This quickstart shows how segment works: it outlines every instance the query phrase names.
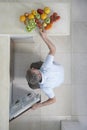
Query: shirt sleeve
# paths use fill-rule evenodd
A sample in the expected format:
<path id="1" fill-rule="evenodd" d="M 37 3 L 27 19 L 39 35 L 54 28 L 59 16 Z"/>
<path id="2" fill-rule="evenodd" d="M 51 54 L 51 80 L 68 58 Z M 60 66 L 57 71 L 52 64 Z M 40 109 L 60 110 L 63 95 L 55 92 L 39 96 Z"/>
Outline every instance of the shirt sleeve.
<path id="1" fill-rule="evenodd" d="M 51 66 L 53 62 L 54 58 L 54 56 L 49 54 L 46 58 L 41 68 L 46 68 Z"/>
<path id="2" fill-rule="evenodd" d="M 55 96 L 55 95 L 53 91 L 53 89 L 49 88 L 42 88 L 42 91 L 50 98 L 56 97 Z"/>

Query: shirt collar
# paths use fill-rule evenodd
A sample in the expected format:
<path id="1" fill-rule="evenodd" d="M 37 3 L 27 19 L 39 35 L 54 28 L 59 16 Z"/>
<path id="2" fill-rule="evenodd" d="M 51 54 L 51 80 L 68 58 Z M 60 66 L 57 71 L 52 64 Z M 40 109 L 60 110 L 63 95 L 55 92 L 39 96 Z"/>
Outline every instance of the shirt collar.
<path id="1" fill-rule="evenodd" d="M 42 77 L 42 81 L 40 82 L 39 83 L 39 84 L 43 84 L 45 79 L 44 80 L 44 76 L 42 72 L 40 71 Z"/>

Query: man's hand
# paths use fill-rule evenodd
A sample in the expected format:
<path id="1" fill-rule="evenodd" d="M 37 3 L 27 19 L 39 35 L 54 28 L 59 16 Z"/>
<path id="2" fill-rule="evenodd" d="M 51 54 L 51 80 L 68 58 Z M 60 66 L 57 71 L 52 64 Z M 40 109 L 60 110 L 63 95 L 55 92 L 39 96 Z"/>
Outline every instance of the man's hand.
<path id="1" fill-rule="evenodd" d="M 37 103 L 35 104 L 30 108 L 34 110 L 42 106 L 42 104 L 41 103 Z"/>
<path id="2" fill-rule="evenodd" d="M 55 98 L 51 98 L 41 103 L 37 103 L 33 105 L 31 109 L 35 110 L 35 109 L 45 106 L 52 104 L 56 102 L 56 98 L 54 97 Z"/>
<path id="3" fill-rule="evenodd" d="M 40 34 L 44 41 L 47 37 L 47 35 L 45 30 L 40 30 Z"/>

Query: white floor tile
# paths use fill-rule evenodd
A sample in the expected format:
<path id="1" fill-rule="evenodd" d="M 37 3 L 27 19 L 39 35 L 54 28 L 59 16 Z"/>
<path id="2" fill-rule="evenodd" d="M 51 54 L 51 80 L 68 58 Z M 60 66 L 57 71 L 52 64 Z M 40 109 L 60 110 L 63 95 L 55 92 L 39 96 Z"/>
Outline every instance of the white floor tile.
<path id="1" fill-rule="evenodd" d="M 80 121 L 83 126 L 85 130 L 87 129 L 87 116 L 78 116 L 79 121 Z"/>
<path id="2" fill-rule="evenodd" d="M 80 21 L 87 22 L 87 1 L 85 0 L 72 0 L 72 20 L 75 21 Z"/>
<path id="3" fill-rule="evenodd" d="M 73 54 L 72 57 L 72 84 L 83 84 L 81 85 L 86 84 L 87 84 L 87 70 L 86 72 L 87 66 L 87 54 L 83 53 L 85 54 Z"/>
<path id="4" fill-rule="evenodd" d="M 45 130 L 43 129 L 48 130 L 60 130 L 60 122 L 58 118 L 58 117 L 55 116 L 51 117 L 46 117 L 48 116 L 44 117 L 41 117 L 37 116 L 37 117 L 23 118 L 24 117 L 16 119 L 11 122 L 10 123 L 10 129 L 8 130 L 16 130 L 14 129 L 19 130 L 19 129 L 24 130 L 24 129 L 27 130 L 35 130 L 33 129 L 38 130 Z"/>
<path id="5" fill-rule="evenodd" d="M 55 117 L 51 117 L 45 116 L 45 119 L 43 116 L 41 119 L 41 130 L 60 130 L 60 122 L 57 117 L 53 116 Z"/>
<path id="6" fill-rule="evenodd" d="M 75 52 L 79 52 L 80 53 L 85 52 L 83 53 L 87 52 L 87 43 L 86 45 L 87 41 L 87 23 L 75 22 L 73 22 L 72 27 L 72 52 L 74 53 Z"/>
<path id="7" fill-rule="evenodd" d="M 86 130 L 84 129 L 83 129 L 82 125 L 77 121 L 69 121 L 65 120 L 67 121 L 61 121 L 61 130 Z"/>
<path id="8" fill-rule="evenodd" d="M 10 123 L 10 130 L 20 130 L 18 129 L 25 130 L 35 130 L 33 129 L 37 130 L 41 130 L 41 118 L 39 116 L 31 118 L 32 117 L 27 116 L 24 118 L 21 117 L 16 119 L 11 122 Z M 27 119 L 27 117 L 28 117 L 28 118 Z"/>
<path id="9" fill-rule="evenodd" d="M 86 116 L 87 114 L 87 93 L 86 95 L 87 91 L 87 86 L 85 85 L 86 86 L 82 85 L 78 85 L 80 86 L 72 86 L 72 113 L 73 115 Z"/>

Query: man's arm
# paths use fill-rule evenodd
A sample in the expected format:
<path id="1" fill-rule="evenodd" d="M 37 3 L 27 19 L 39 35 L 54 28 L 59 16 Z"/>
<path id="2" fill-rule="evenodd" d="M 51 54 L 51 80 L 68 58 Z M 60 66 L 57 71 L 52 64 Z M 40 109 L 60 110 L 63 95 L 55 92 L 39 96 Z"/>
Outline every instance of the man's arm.
<path id="1" fill-rule="evenodd" d="M 54 56 L 56 51 L 56 48 L 54 44 L 49 40 L 45 31 L 41 31 L 40 29 L 41 38 L 42 37 L 49 49 L 50 50 L 49 53 L 50 54 Z"/>
<path id="2" fill-rule="evenodd" d="M 50 98 L 47 100 L 41 103 L 37 103 L 34 105 L 33 105 L 31 109 L 35 109 L 45 106 L 52 104 L 56 102 L 56 98 L 54 97 L 55 98 Z"/>

